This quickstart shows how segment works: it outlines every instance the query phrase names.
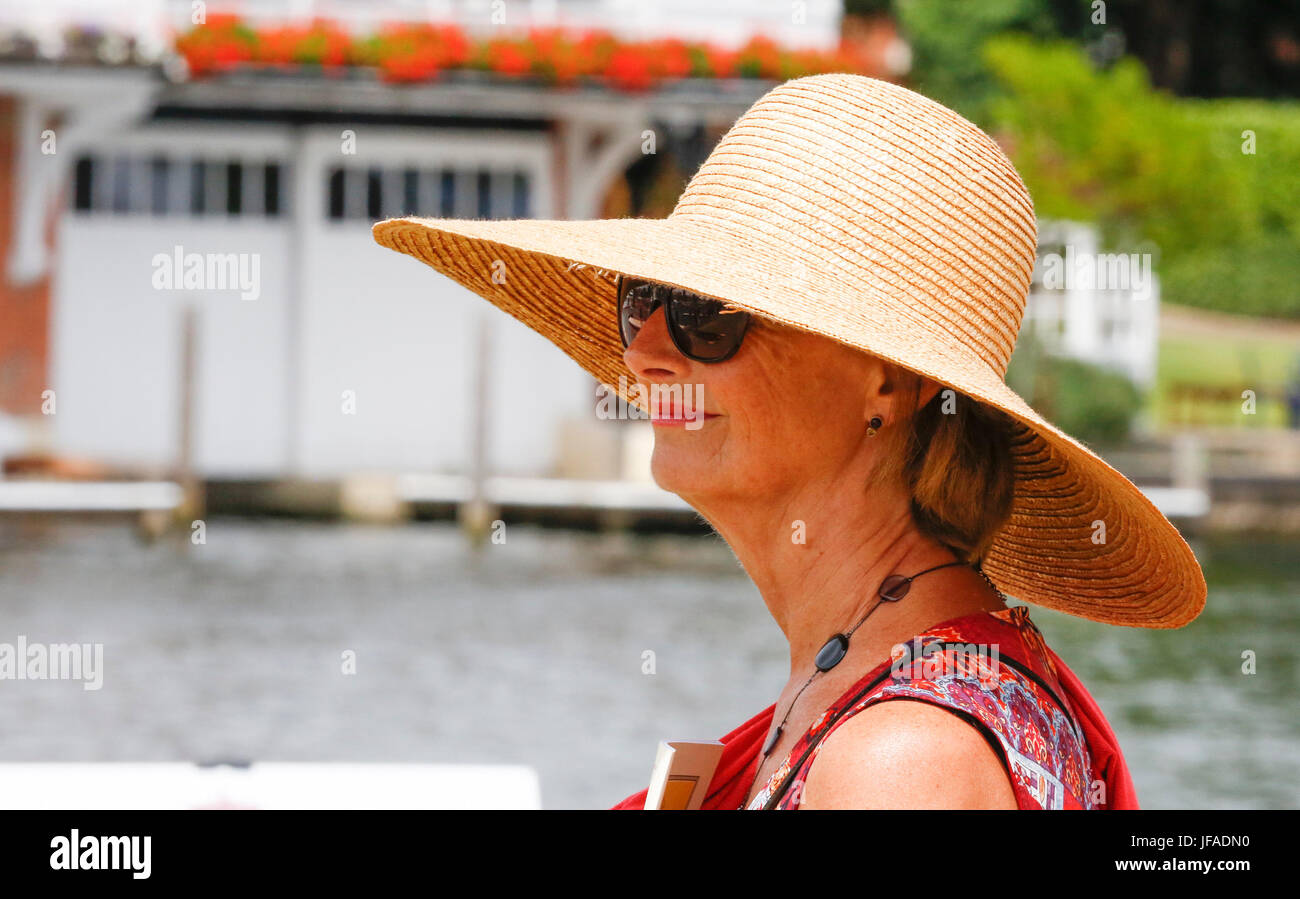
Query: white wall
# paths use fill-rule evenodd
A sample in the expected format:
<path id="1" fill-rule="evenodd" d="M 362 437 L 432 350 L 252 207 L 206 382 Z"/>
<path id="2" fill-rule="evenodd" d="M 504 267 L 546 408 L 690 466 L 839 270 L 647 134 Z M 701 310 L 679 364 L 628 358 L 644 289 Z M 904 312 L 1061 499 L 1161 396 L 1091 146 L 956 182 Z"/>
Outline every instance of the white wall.
<path id="1" fill-rule="evenodd" d="M 286 342 L 284 230 L 265 226 L 184 223 L 163 228 L 151 223 L 68 218 L 60 231 L 60 264 L 56 277 L 52 371 L 58 403 L 53 432 L 60 451 L 127 464 L 167 464 L 175 460 L 179 442 L 181 322 L 183 304 L 194 303 L 199 308 L 195 464 L 206 474 L 270 474 L 283 469 L 289 458 L 285 420 L 288 408 L 280 351 Z M 252 301 L 242 301 L 237 293 L 155 291 L 151 285 L 151 261 L 156 253 L 171 253 L 175 243 L 194 253 L 260 253 L 261 297 Z"/>
<path id="2" fill-rule="evenodd" d="M 196 398 L 195 464 L 207 475 L 264 475 L 283 470 L 288 461 L 288 399 L 281 352 L 287 341 L 288 234 L 282 219 L 136 214 L 77 214 L 64 209 L 60 223 L 53 294 L 52 383 L 59 401 L 53 427 L 57 450 L 126 465 L 167 465 L 174 462 L 179 448 L 181 309 L 191 303 L 199 310 Z M 259 128 L 233 135 L 229 127 L 196 124 L 177 128 L 145 128 L 95 145 L 95 153 L 164 154 L 184 160 L 199 155 L 262 162 L 283 158 L 289 144 L 282 130 Z M 172 253 L 178 244 L 185 253 L 258 254 L 261 296 L 246 302 L 237 292 L 158 290 L 153 285 L 155 255 Z"/>
<path id="3" fill-rule="evenodd" d="M 469 456 L 478 317 L 491 321 L 492 342 L 489 413 L 490 462 L 495 472 L 547 475 L 555 464 L 560 422 L 568 415 L 591 415 L 596 401 L 591 379 L 556 347 L 493 306 L 417 261 L 374 244 L 368 228 L 341 223 L 312 238 L 309 257 L 317 260 L 303 282 L 311 301 L 304 310 L 303 331 L 301 471 L 311 475 L 333 475 L 356 469 L 431 471 L 465 470 Z M 342 413 L 343 391 L 355 392 L 356 414 Z"/>
<path id="4" fill-rule="evenodd" d="M 302 311 L 302 471 L 319 476 L 359 468 L 429 471 L 464 470 L 468 462 L 477 325 L 480 315 L 492 322 L 490 465 L 499 473 L 546 474 L 554 467 L 559 425 L 564 416 L 590 414 L 596 402 L 589 377 L 554 346 L 512 318 L 425 265 L 373 243 L 369 221 L 326 221 L 323 196 L 306 196 L 305 203 L 303 296 L 311 298 Z M 481 134 L 366 129 L 357 133 L 356 157 L 340 157 L 340 130 L 320 128 L 305 138 L 302 160 L 306 171 L 323 171 L 340 164 L 391 168 L 487 165 L 527 170 L 534 186 L 533 216 L 546 219 L 551 213 L 550 144 L 540 135 L 501 132 L 486 138 Z M 344 390 L 356 392 L 356 414 L 343 414 L 340 401 Z M 325 184 L 323 176 L 304 185 L 305 194 Z"/>
<path id="5" fill-rule="evenodd" d="M 179 439 L 180 307 L 193 301 L 200 311 L 197 393 L 196 465 L 203 475 L 220 477 L 335 476 L 356 470 L 459 471 L 468 468 L 476 324 L 483 315 L 492 325 L 490 464 L 498 472 L 545 475 L 555 467 L 559 425 L 568 416 L 591 416 L 595 400 L 592 380 L 554 346 L 499 310 L 426 266 L 374 244 L 367 221 L 326 221 L 325 176 L 331 166 L 437 166 L 446 163 L 502 165 L 527 170 L 533 183 L 532 213 L 541 218 L 551 214 L 550 149 L 544 137 L 367 130 L 359 133 L 357 157 L 340 159 L 339 128 L 313 130 L 296 144 L 287 129 L 198 125 L 151 127 L 103 144 L 101 151 L 221 152 L 260 159 L 279 151 L 289 164 L 284 173 L 290 206 L 279 220 L 63 213 L 54 294 L 52 370 L 58 401 L 54 430 L 57 451 L 128 465 L 171 465 Z M 247 302 L 234 293 L 155 291 L 152 259 L 180 244 L 187 253 L 257 253 L 260 258 L 260 297 Z M 343 413 L 344 390 L 356 392 L 356 414 Z M 294 259 L 300 262 L 295 300 Z"/>

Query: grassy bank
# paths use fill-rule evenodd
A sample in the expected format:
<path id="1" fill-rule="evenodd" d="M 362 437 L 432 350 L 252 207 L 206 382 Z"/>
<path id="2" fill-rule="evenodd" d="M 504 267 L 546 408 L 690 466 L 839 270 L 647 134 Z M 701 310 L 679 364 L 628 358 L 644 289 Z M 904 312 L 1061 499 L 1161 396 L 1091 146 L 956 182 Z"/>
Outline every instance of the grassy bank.
<path id="1" fill-rule="evenodd" d="M 1287 421 L 1285 403 L 1286 384 L 1300 358 L 1300 326 L 1292 323 L 1210 314 L 1168 305 L 1163 308 L 1156 387 L 1150 398 L 1153 420 L 1160 425 L 1199 424 L 1251 427 L 1284 427 Z M 1242 392 L 1250 389 L 1255 393 L 1255 414 L 1244 412 Z"/>

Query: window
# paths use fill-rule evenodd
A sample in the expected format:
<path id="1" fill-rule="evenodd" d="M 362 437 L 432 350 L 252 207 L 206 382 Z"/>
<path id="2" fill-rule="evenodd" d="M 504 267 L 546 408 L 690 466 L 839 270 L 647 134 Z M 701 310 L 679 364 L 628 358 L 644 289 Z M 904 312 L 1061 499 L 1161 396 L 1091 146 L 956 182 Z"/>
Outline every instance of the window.
<path id="1" fill-rule="evenodd" d="M 419 173 L 412 169 L 407 169 L 402 174 L 402 193 L 403 201 L 400 215 L 415 215 L 420 208 L 418 184 L 419 178 Z"/>
<path id="2" fill-rule="evenodd" d="M 199 161 L 192 162 L 189 187 L 190 197 L 190 204 L 189 211 L 195 215 L 203 215 L 206 210 L 206 195 L 205 190 L 207 167 L 206 163 Z"/>
<path id="3" fill-rule="evenodd" d="M 328 173 L 327 180 L 327 217 L 332 220 L 342 220 L 345 216 L 345 174 L 343 169 L 335 168 Z"/>
<path id="4" fill-rule="evenodd" d="M 114 213 L 123 214 L 131 212 L 131 160 L 127 157 L 117 157 L 112 160 L 111 173 L 111 209 Z"/>
<path id="5" fill-rule="evenodd" d="M 182 215 L 224 217 L 257 216 L 277 219 L 284 209 L 282 164 L 278 162 L 247 162 L 240 160 L 199 158 L 183 159 L 153 154 L 85 155 L 74 162 L 70 207 L 78 213 L 105 215 L 143 214 L 158 217 Z"/>
<path id="6" fill-rule="evenodd" d="M 236 216 L 240 214 L 242 207 L 242 184 L 243 168 L 238 162 L 226 163 L 226 212 L 230 215 Z"/>
<path id="7" fill-rule="evenodd" d="M 270 163 L 264 166 L 263 173 L 263 213 L 269 217 L 279 217 L 281 209 L 280 164 Z"/>
<path id="8" fill-rule="evenodd" d="M 76 211 L 83 212 L 90 211 L 93 207 L 93 195 L 95 180 L 95 163 L 90 157 L 82 157 L 75 162 L 74 173 L 73 207 Z"/>
<path id="9" fill-rule="evenodd" d="M 150 161 L 150 212 L 154 215 L 166 215 L 168 205 L 169 161 L 161 157 L 156 157 Z"/>
<path id="10" fill-rule="evenodd" d="M 383 217 L 383 207 L 382 172 L 378 169 L 370 169 L 366 176 L 366 216 L 371 219 L 378 219 Z"/>
<path id="11" fill-rule="evenodd" d="M 407 215 L 448 218 L 475 217 L 487 219 L 528 218 L 531 214 L 531 179 L 528 173 L 517 170 L 495 170 L 477 167 L 418 169 L 407 167 L 380 168 L 336 167 L 326 173 L 324 215 L 330 221 L 372 221 Z"/>
<path id="12" fill-rule="evenodd" d="M 443 170 L 439 176 L 440 186 L 439 217 L 448 218 L 455 216 L 455 184 L 456 180 L 455 173 L 449 170 Z"/>
<path id="13" fill-rule="evenodd" d="M 488 171 L 480 170 L 477 174 L 477 199 L 476 214 L 478 218 L 484 219 L 493 217 L 491 199 L 492 195 L 491 186 L 491 176 Z"/>
<path id="14" fill-rule="evenodd" d="M 515 172 L 512 177 L 513 200 L 511 214 L 513 218 L 531 218 L 528 178 L 522 173 Z"/>

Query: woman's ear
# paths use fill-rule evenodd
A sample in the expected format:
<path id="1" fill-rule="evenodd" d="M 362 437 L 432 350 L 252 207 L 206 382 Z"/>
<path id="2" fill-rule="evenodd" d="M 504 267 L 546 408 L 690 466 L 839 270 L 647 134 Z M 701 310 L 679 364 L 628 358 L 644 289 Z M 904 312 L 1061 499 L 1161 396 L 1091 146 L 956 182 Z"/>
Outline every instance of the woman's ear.
<path id="1" fill-rule="evenodd" d="M 865 416 L 868 420 L 874 415 L 885 416 L 887 421 L 896 420 L 899 416 L 894 404 L 906 403 L 915 398 L 916 406 L 910 411 L 915 412 L 925 407 L 943 387 L 940 383 L 884 360 L 880 360 L 881 365 L 868 384 L 868 407 Z"/>
<path id="2" fill-rule="evenodd" d="M 885 421 L 894 420 L 894 404 L 898 401 L 901 370 L 886 360 L 870 357 L 872 363 L 869 368 L 865 382 L 863 417 L 864 422 L 869 422 L 874 417 L 878 416 Z"/>
<path id="3" fill-rule="evenodd" d="M 941 388 L 942 384 L 920 375 L 920 385 L 917 410 L 921 409 L 927 406 Z"/>

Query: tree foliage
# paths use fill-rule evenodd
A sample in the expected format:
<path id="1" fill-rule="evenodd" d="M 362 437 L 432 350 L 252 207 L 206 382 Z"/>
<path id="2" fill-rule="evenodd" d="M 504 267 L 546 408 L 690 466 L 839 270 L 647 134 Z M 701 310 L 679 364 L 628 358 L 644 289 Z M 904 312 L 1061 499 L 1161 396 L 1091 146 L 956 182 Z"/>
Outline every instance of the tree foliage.
<path id="1" fill-rule="evenodd" d="M 1139 252 L 1147 241 L 1157 253 L 1167 301 L 1237 312 L 1300 318 L 1300 105 L 1233 100 L 1185 100 L 1152 89 L 1139 62 L 1126 58 L 1105 70 L 1097 70 L 1078 46 L 1063 42 L 1041 42 L 1015 35 L 991 39 L 982 54 L 1000 89 L 988 100 L 988 111 L 1032 193 L 1038 216 L 1097 222 L 1108 245 L 1124 252 Z"/>

